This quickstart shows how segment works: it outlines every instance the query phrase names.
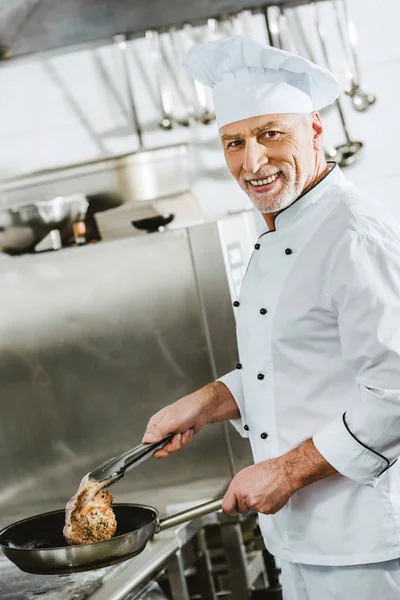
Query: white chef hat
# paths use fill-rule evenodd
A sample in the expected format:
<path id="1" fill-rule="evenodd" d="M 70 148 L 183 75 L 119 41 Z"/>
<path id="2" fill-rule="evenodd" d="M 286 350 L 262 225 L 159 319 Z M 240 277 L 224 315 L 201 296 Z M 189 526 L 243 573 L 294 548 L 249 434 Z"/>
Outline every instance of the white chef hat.
<path id="1" fill-rule="evenodd" d="M 203 84 L 212 88 L 217 122 L 219 128 L 229 123 L 264 114 L 293 113 L 309 113 L 319 110 L 335 101 L 340 91 L 340 85 L 330 71 L 294 54 L 270 46 L 264 45 L 244 36 L 235 36 L 193 46 L 186 57 L 185 66 L 187 73 Z"/>

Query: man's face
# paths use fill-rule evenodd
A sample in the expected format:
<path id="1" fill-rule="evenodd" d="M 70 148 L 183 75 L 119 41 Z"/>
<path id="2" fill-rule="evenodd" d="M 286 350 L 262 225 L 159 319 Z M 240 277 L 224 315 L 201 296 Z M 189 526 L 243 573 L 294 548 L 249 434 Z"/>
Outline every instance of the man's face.
<path id="1" fill-rule="evenodd" d="M 240 186 L 249 196 L 255 207 L 263 213 L 275 213 L 287 207 L 312 185 L 315 177 L 318 161 L 318 157 L 322 147 L 322 127 L 318 112 L 310 116 L 299 114 L 279 114 L 258 116 L 226 125 L 220 129 L 220 133 L 227 165 Z"/>

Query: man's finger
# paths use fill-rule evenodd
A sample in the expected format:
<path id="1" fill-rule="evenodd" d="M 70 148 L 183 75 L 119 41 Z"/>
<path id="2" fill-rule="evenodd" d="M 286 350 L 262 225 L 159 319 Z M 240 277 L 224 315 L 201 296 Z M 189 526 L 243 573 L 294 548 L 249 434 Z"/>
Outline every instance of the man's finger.
<path id="1" fill-rule="evenodd" d="M 237 505 L 238 503 L 237 498 L 234 492 L 229 489 L 228 490 L 225 495 L 222 504 L 222 508 L 224 512 L 233 516 L 237 514 Z"/>
<path id="2" fill-rule="evenodd" d="M 159 458 L 164 458 L 169 456 L 169 453 L 164 450 L 159 450 L 152 456 L 158 459 Z"/>
<path id="3" fill-rule="evenodd" d="M 182 434 L 182 446 L 187 446 L 185 445 L 189 444 L 193 437 L 193 429 L 190 429 L 188 430 Z"/>
<path id="4" fill-rule="evenodd" d="M 142 443 L 154 443 L 161 440 L 164 437 L 170 432 L 168 431 L 165 433 L 163 429 L 161 429 L 154 425 L 149 424 L 146 430 L 142 440 Z"/>

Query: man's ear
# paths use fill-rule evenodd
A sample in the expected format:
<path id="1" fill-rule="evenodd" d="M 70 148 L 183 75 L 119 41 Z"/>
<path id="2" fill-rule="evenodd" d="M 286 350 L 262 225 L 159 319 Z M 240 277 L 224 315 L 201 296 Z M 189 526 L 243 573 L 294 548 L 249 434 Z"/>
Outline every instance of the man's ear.
<path id="1" fill-rule="evenodd" d="M 320 150 L 323 146 L 323 138 L 324 128 L 320 116 L 318 112 L 313 112 L 311 115 L 311 124 L 313 132 L 313 140 L 315 150 Z"/>

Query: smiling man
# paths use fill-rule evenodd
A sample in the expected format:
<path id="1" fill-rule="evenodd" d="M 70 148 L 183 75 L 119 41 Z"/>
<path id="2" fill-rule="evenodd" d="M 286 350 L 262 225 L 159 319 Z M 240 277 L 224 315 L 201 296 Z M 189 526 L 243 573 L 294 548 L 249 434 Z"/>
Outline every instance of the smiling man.
<path id="1" fill-rule="evenodd" d="M 273 218 L 277 213 L 290 205 L 293 201 L 313 187 L 329 170 L 324 158 L 322 143 L 322 125 L 318 112 L 312 115 L 282 114 L 258 116 L 226 125 L 220 130 L 226 161 L 231 172 L 241 187 L 250 197 L 254 205 L 264 216 L 268 225 L 273 226 Z"/>
<path id="2" fill-rule="evenodd" d="M 235 370 L 158 412 L 149 421 L 143 442 L 156 441 L 173 430 L 177 435 L 157 456 L 165 456 L 184 447 L 207 424 L 228 419 L 251 444 L 255 464 L 239 472 L 232 481 L 222 504 L 227 513 L 258 511 L 266 547 L 281 560 L 284 600 L 398 600 L 400 593 L 400 467 L 396 460 L 400 453 L 400 226 L 380 205 L 365 201 L 334 164 L 326 164 L 323 149 L 323 126 L 317 111 L 335 101 L 340 88 L 329 71 L 296 56 L 240 36 L 193 47 L 185 66 L 196 79 L 212 87 L 218 125 L 227 165 L 236 180 L 262 215 L 267 225 L 255 245 L 239 297 L 236 301 L 239 360 Z"/>

